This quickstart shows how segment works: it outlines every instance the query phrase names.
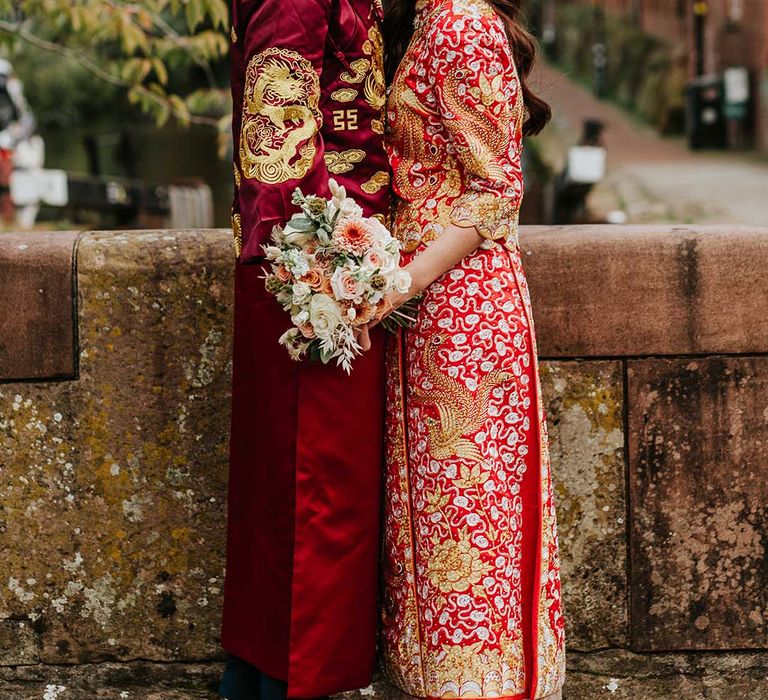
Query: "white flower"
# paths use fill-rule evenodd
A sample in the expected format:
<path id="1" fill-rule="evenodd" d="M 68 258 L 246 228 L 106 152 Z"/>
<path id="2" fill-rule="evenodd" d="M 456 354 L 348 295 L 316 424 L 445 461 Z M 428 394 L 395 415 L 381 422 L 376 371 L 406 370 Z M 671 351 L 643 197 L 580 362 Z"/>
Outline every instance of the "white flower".
<path id="1" fill-rule="evenodd" d="M 306 352 L 310 344 L 303 336 L 298 328 L 291 328 L 282 335 L 279 339 L 279 343 L 286 347 L 290 357 L 294 360 L 300 360 Z"/>
<path id="2" fill-rule="evenodd" d="M 295 304 L 302 304 L 311 295 L 312 291 L 309 285 L 303 282 L 297 282 L 292 285 L 292 292 Z"/>
<path id="3" fill-rule="evenodd" d="M 279 246 L 284 243 L 284 235 L 282 227 L 277 225 L 273 227 L 271 234 L 271 238 L 274 243 Z"/>
<path id="4" fill-rule="evenodd" d="M 306 309 L 302 309 L 301 311 L 291 317 L 293 325 L 300 326 L 306 324 L 309 320 L 309 311 Z"/>
<path id="5" fill-rule="evenodd" d="M 331 286 L 335 295 L 338 300 L 352 300 L 357 298 L 362 292 L 360 283 L 354 278 L 349 270 L 342 267 L 338 267 L 331 278 Z"/>
<path id="6" fill-rule="evenodd" d="M 346 191 L 344 187 L 339 185 L 337 181 L 333 178 L 329 178 L 329 189 L 331 193 L 333 198 L 337 198 L 342 199 L 346 198 Z"/>
<path id="7" fill-rule="evenodd" d="M 292 273 L 294 277 L 299 278 L 309 271 L 309 261 L 307 255 L 301 250 L 289 248 L 283 251 L 279 261 Z"/>
<path id="8" fill-rule="evenodd" d="M 317 337 L 323 340 L 330 338 L 335 330 L 342 322 L 341 312 L 336 302 L 330 297 L 324 294 L 316 294 L 311 298 L 309 313 L 309 320 Z"/>
<path id="9" fill-rule="evenodd" d="M 332 199 L 329 208 L 328 216 L 332 218 L 338 210 L 340 213 L 340 218 L 359 217 L 363 217 L 363 210 L 353 199 L 347 197 L 346 189 L 338 184 L 334 179 L 329 179 L 329 188 L 332 195 Z"/>
<path id="10" fill-rule="evenodd" d="M 410 273 L 404 269 L 399 269 L 394 275 L 393 284 L 397 292 L 403 294 L 408 293 L 411 287 L 412 281 Z"/>
<path id="11" fill-rule="evenodd" d="M 364 257 L 364 265 L 372 270 L 378 269 L 382 275 L 387 276 L 398 268 L 398 258 L 381 247 L 375 244 Z"/>
<path id="12" fill-rule="evenodd" d="M 370 218 L 369 222 L 374 238 L 383 248 L 394 239 L 388 229 L 376 218 Z"/>
<path id="13" fill-rule="evenodd" d="M 284 239 L 287 244 L 298 246 L 303 246 L 315 235 L 314 231 L 298 231 L 294 229 L 288 224 L 285 228 L 284 235 Z"/>
<path id="14" fill-rule="evenodd" d="M 280 337 L 278 342 L 283 345 L 287 345 L 297 338 L 300 334 L 299 328 L 291 328 L 283 333 Z"/>

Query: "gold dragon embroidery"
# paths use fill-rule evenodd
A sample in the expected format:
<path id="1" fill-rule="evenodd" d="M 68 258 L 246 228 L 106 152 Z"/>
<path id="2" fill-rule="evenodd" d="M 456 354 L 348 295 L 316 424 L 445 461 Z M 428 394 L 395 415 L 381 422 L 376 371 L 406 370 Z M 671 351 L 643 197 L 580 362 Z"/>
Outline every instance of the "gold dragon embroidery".
<path id="1" fill-rule="evenodd" d="M 438 334 L 431 339 L 424 351 L 424 360 L 427 376 L 434 389 L 427 391 L 418 388 L 414 390 L 415 401 L 420 404 L 434 407 L 438 414 L 437 418 L 428 415 L 424 420 L 427 427 L 430 454 L 438 461 L 456 457 L 481 464 L 485 461 L 476 443 L 466 437 L 480 430 L 487 419 L 491 393 L 494 387 L 510 380 L 513 376 L 510 372 L 495 369 L 481 379 L 475 392 L 470 391 L 464 384 L 447 376 L 439 367 L 435 356 L 437 349 L 444 341 L 443 336 Z"/>
<path id="2" fill-rule="evenodd" d="M 363 44 L 363 50 L 370 62 L 370 70 L 366 77 L 363 89 L 365 98 L 369 105 L 381 116 L 372 120 L 371 127 L 376 134 L 384 135 L 383 111 L 386 103 L 386 84 L 383 58 L 384 54 L 383 39 L 381 32 L 375 24 L 370 28 L 367 41 Z"/>
<path id="3" fill-rule="evenodd" d="M 322 124 L 322 115 L 319 109 L 320 87 L 319 77 L 309 61 L 294 51 L 272 48 L 253 56 L 247 66 L 239 154 L 243 177 L 271 184 L 275 184 L 304 177 L 312 165 L 317 151 L 315 137 Z"/>

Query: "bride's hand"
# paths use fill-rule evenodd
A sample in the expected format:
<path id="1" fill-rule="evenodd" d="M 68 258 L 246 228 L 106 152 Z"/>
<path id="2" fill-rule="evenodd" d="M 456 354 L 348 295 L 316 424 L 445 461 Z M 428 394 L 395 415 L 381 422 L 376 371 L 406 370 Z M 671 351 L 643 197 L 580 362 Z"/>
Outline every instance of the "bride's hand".
<path id="1" fill-rule="evenodd" d="M 438 278 L 450 270 L 466 256 L 474 252 L 483 240 L 474 226 L 460 226 L 452 224 L 446 226 L 442 234 L 404 268 L 411 274 L 411 286 L 407 293 L 392 293 L 386 297 L 386 303 L 367 327 L 372 328 L 410 299 L 421 293 Z"/>
<path id="2" fill-rule="evenodd" d="M 368 328 L 373 328 L 388 316 L 399 308 L 419 292 L 414 289 L 413 283 L 408 293 L 403 293 L 393 292 L 386 296 L 382 305 L 376 315 L 368 325 Z"/>
<path id="3" fill-rule="evenodd" d="M 355 335 L 355 339 L 363 353 L 371 349 L 371 343 L 369 331 L 369 323 L 354 330 Z"/>

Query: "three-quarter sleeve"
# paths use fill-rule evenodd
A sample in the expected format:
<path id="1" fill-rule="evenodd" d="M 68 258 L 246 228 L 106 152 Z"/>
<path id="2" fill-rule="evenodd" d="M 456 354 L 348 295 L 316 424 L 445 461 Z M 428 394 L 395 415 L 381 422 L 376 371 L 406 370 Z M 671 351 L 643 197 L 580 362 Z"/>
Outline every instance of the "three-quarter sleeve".
<path id="1" fill-rule="evenodd" d="M 320 77 L 324 59 L 331 0 L 263 0 L 255 2 L 240 3 L 239 27 L 242 61 L 241 108 L 233 114 L 235 184 L 236 188 L 234 226 L 240 228 L 242 260 L 249 261 L 263 256 L 262 245 L 267 242 L 274 226 L 284 224 L 296 208 L 291 204 L 292 193 L 297 186 L 307 193 L 325 195 L 328 188 L 328 174 L 324 160 L 324 148 L 321 131 L 322 123 Z"/>
<path id="2" fill-rule="evenodd" d="M 450 138 L 449 146 L 463 169 L 464 192 L 454 203 L 451 216 L 452 222 L 461 226 L 475 226 L 482 237 L 496 241 L 505 241 L 515 233 L 523 189 L 520 158 L 523 105 L 519 82 L 507 37 L 500 19 L 495 15 L 452 17 L 441 25 L 432 38 L 432 58 L 429 70 L 435 86 L 436 111 Z"/>

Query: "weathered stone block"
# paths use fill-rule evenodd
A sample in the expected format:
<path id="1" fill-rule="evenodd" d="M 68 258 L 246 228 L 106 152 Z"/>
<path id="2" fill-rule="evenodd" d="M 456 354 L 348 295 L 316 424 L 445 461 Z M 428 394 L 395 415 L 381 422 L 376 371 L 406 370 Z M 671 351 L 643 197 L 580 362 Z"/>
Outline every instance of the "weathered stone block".
<path id="1" fill-rule="evenodd" d="M 0 526 L 4 540 L 16 543 L 0 558 L 0 617 L 30 617 L 42 643 L 41 659 L 50 663 L 139 658 L 165 660 L 217 657 L 224 561 L 225 498 L 230 388 L 230 323 L 232 261 L 227 232 L 97 233 L 83 235 L 79 248 L 80 379 L 76 382 L 0 385 Z"/>
<path id="2" fill-rule="evenodd" d="M 0 697 L 6 700 L 213 700 L 218 697 L 216 690 L 221 671 L 221 664 L 150 663 L 140 661 L 131 663 L 108 663 L 62 666 L 44 664 L 11 668 L 0 666 Z"/>
<path id="3" fill-rule="evenodd" d="M 2 619 L 0 623 L 0 666 L 13 665 L 33 664 L 39 662 L 38 639 L 29 622 L 25 620 Z"/>
<path id="4" fill-rule="evenodd" d="M 765 468 L 768 457 L 768 357 L 710 358 L 702 359 L 656 359 L 629 362 L 628 377 L 631 528 L 631 556 L 632 644 L 638 650 L 768 648 L 768 521 L 765 514 L 768 491 Z"/>
<path id="5" fill-rule="evenodd" d="M 74 377 L 75 372 L 73 274 L 73 253 L 78 234 L 74 232 L 35 232 L 34 234 L 0 233 L 0 373 L 0 380 L 58 378 Z"/>
<path id="6" fill-rule="evenodd" d="M 768 695 L 768 655 L 744 653 L 690 653 L 639 655 L 620 649 L 591 654 L 569 653 L 568 658 L 568 674 L 563 700 L 687 700 L 764 700 Z"/>
<path id="7" fill-rule="evenodd" d="M 622 364 L 618 361 L 587 361 L 583 362 L 544 362 L 541 369 L 543 396 L 548 418 L 552 466 L 557 505 L 568 644 L 570 648 L 585 650 L 627 643 L 626 524 Z"/>
<path id="8" fill-rule="evenodd" d="M 523 227 L 521 238 L 523 260 L 529 280 L 539 339 L 539 351 L 543 357 L 593 357 L 765 352 L 768 335 L 768 286 L 764 270 L 768 269 L 768 230 L 714 227 L 678 228 L 644 226 L 615 227 L 599 226 L 574 226 L 570 227 Z"/>

